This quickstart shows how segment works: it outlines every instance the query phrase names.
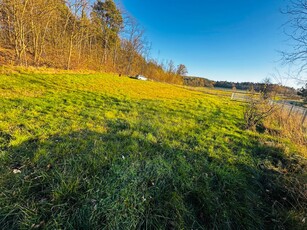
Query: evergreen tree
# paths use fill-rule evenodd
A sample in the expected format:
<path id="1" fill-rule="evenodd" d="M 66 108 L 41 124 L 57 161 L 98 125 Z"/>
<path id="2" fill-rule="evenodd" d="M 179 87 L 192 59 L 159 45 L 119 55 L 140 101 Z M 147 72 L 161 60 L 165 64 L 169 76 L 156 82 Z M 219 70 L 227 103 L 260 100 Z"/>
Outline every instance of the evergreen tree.
<path id="1" fill-rule="evenodd" d="M 104 50 L 104 61 L 106 64 L 108 51 L 113 47 L 114 47 L 116 43 L 119 38 L 119 33 L 121 29 L 123 26 L 123 18 L 121 13 L 119 9 L 117 9 L 116 5 L 113 0 L 105 0 L 104 2 L 100 0 L 99 0 L 94 4 L 93 9 L 93 16 L 94 20 L 99 24 L 97 25 L 101 27 L 101 31 L 103 35 L 103 45 L 102 43 Z"/>
<path id="2" fill-rule="evenodd" d="M 298 90 L 298 95 L 302 96 L 303 97 L 305 102 L 307 102 L 307 82 L 304 88 L 303 86 L 302 88 Z"/>

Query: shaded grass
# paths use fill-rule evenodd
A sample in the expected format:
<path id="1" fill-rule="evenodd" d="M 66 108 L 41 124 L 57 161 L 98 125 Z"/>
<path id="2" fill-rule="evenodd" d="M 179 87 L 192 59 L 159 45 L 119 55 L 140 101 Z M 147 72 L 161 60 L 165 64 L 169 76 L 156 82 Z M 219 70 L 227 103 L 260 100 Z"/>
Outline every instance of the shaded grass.
<path id="1" fill-rule="evenodd" d="M 64 73 L 52 74 L 30 73 L 26 72 L 0 76 L 0 119 L 0 174 L 0 223 L 3 229 L 27 229 L 31 228 L 64 229 L 229 229 L 305 228 L 303 220 L 306 214 L 305 194 L 297 195 L 306 177 L 306 163 L 304 158 L 298 156 L 296 146 L 286 142 L 280 144 L 274 137 L 243 130 L 242 106 L 228 99 L 192 91 L 165 84 L 138 81 L 106 74 L 76 74 Z M 292 186 L 298 181 L 298 186 Z"/>

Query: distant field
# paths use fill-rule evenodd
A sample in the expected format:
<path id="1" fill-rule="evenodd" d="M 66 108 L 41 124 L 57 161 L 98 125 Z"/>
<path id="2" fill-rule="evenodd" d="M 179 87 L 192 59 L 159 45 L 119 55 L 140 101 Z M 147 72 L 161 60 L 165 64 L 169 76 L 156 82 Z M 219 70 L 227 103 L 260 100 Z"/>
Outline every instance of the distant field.
<path id="1" fill-rule="evenodd" d="M 203 89 L 205 93 L 167 84 L 135 80 L 110 74 L 80 74 L 68 72 L 47 73 L 24 70 L 15 70 L 0 74 L 0 223 L 1 229 L 150 229 L 305 229 L 306 204 L 301 195 L 305 191 L 292 185 L 306 181 L 306 159 L 300 155 L 297 147 L 286 139 L 275 138 L 265 133 L 258 133 L 244 130 L 243 104 L 230 100 L 229 92 L 218 90 Z"/>
<path id="2" fill-rule="evenodd" d="M 230 99 L 232 92 L 232 91 L 227 89 L 217 88 L 201 87 L 197 87 L 183 86 L 183 88 L 188 89 L 193 91 L 197 91 L 202 92 L 208 94 L 221 96 L 225 97 L 229 97 Z"/>

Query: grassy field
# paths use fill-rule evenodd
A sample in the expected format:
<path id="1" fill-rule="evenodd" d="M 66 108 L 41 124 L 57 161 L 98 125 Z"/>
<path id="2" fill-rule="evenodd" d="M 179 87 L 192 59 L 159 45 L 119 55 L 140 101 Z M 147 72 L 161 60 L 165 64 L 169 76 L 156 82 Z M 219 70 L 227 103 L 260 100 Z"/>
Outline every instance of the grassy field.
<path id="1" fill-rule="evenodd" d="M 261 133 L 244 130 L 243 104 L 232 101 L 227 97 L 206 94 L 166 84 L 140 81 L 109 74 L 63 73 L 47 73 L 19 69 L 12 71 L 3 69 L 0 79 L 0 229 L 197 229 L 306 229 L 306 199 L 306 159 L 300 155 L 299 148 L 287 140 Z"/>

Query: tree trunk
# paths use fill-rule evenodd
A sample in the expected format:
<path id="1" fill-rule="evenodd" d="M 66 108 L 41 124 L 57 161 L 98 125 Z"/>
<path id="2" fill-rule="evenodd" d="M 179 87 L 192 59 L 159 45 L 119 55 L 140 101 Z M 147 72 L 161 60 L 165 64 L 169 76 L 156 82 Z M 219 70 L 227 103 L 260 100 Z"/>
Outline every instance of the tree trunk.
<path id="1" fill-rule="evenodd" d="M 71 69 L 70 68 L 71 62 L 72 51 L 73 47 L 73 36 L 72 34 L 70 38 L 69 51 L 67 63 L 67 70 Z"/>

